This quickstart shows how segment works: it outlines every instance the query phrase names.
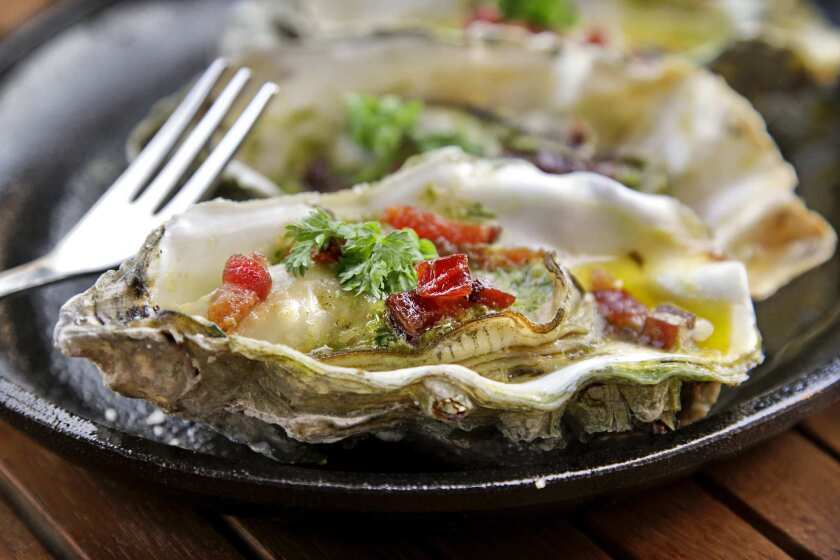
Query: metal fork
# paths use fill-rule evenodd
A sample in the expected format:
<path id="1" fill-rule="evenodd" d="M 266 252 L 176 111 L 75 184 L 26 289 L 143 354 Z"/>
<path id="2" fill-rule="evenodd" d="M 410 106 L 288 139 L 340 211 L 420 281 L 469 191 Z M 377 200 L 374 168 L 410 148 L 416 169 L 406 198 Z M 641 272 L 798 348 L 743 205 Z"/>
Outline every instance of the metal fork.
<path id="1" fill-rule="evenodd" d="M 224 59 L 218 59 L 205 71 L 166 122 L 135 160 L 62 240 L 47 254 L 35 260 L 0 273 L 0 297 L 74 276 L 113 268 L 137 251 L 151 231 L 201 198 L 214 183 L 277 91 L 277 85 L 265 83 L 198 169 L 166 204 L 162 205 L 197 158 L 230 109 L 250 78 L 250 69 L 239 69 L 206 113 L 170 158 L 166 160 L 223 74 L 228 64 Z"/>

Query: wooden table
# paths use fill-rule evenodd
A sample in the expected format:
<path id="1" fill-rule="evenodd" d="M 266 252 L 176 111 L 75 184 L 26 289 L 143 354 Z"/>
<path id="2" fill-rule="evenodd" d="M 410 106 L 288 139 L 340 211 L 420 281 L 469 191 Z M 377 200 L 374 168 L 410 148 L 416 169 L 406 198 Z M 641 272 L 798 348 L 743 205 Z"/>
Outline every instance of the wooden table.
<path id="1" fill-rule="evenodd" d="M 437 515 L 432 517 L 296 514 L 272 517 L 243 514 L 232 515 L 199 509 L 161 493 L 151 483 L 133 487 L 111 481 L 63 460 L 4 423 L 0 427 L 0 558 L 34 559 L 54 556 L 76 558 L 263 558 L 302 559 L 539 558 L 634 558 L 657 559 L 694 558 L 840 558 L 840 404 L 735 459 L 711 465 L 691 478 L 616 501 L 594 503 L 570 514 L 543 514 L 492 516 Z"/>
<path id="2" fill-rule="evenodd" d="M 450 515 L 422 518 L 287 514 L 276 518 L 244 514 L 232 515 L 195 508 L 160 492 L 151 484 L 132 488 L 74 466 L 0 422 L 0 558 L 35 559 L 51 557 L 98 558 L 355 558 L 417 559 L 422 558 L 702 558 L 840 558 L 840 404 L 737 458 L 709 466 L 691 478 L 620 500 L 591 504 L 573 513 L 502 517 Z M 0 0 L 0 36 L 48 4 L 51 0 Z"/>

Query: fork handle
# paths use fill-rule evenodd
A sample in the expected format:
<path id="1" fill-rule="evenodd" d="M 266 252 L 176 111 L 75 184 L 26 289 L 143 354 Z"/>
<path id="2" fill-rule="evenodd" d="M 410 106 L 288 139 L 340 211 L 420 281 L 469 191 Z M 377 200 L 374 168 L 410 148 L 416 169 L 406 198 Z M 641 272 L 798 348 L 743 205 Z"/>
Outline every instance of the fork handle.
<path id="1" fill-rule="evenodd" d="M 0 298 L 28 289 L 52 283 L 72 275 L 66 271 L 62 271 L 53 265 L 49 254 L 32 261 L 4 271 L 0 271 Z"/>

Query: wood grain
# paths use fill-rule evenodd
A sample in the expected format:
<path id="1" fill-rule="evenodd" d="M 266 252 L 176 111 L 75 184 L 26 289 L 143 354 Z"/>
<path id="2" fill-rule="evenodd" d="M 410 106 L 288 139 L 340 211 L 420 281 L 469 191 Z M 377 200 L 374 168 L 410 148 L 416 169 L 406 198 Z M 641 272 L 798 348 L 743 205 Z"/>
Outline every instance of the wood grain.
<path id="1" fill-rule="evenodd" d="M 834 453 L 835 458 L 840 457 L 840 403 L 837 404 L 825 411 L 809 418 L 802 423 L 801 428 L 811 437 L 818 441 L 823 445 Z"/>
<path id="2" fill-rule="evenodd" d="M 750 520 L 754 515 L 756 524 L 783 546 L 797 556 L 812 555 L 822 558 L 840 558 L 840 464 L 798 433 L 789 431 L 739 457 L 713 466 L 705 471 L 723 495 L 731 496 L 735 500 L 731 505 Z"/>
<path id="3" fill-rule="evenodd" d="M 325 514 L 297 519 L 291 518 L 240 517 L 227 519 L 232 529 L 255 550 L 260 558 L 266 559 L 300 560 L 318 559 L 329 560 L 361 559 L 404 560 L 418 560 L 430 557 L 433 551 L 425 541 L 423 531 L 412 527 L 411 520 L 387 520 L 380 517 L 373 518 L 364 515 L 342 516 Z"/>
<path id="4" fill-rule="evenodd" d="M 0 3 L 0 36 L 4 35 L 30 18 L 44 8 L 56 0 L 2 0 Z"/>
<path id="5" fill-rule="evenodd" d="M 548 513 L 534 516 L 506 514 L 502 519 L 472 518 L 436 531 L 429 531 L 430 543 L 436 550 L 434 557 L 451 559 L 472 558 L 564 558 L 588 560 L 609 560 L 609 556 L 582 533 L 568 524 L 562 516 Z"/>
<path id="6" fill-rule="evenodd" d="M 388 560 L 417 560 L 425 558 L 455 559 L 470 558 L 518 558 L 524 555 L 536 558 L 562 557 L 586 560 L 609 560 L 608 556 L 579 531 L 571 527 L 556 515 L 524 516 L 509 516 L 498 519 L 482 516 L 443 515 L 430 518 L 358 515 L 353 517 L 324 515 L 296 520 L 252 517 L 227 518 L 231 526 L 264 559 L 307 560 L 311 559 L 354 560 L 365 558 Z"/>
<path id="7" fill-rule="evenodd" d="M 20 521 L 7 505 L 0 501 L 0 560 L 38 560 L 50 558 L 49 554 L 35 537 Z"/>
<path id="8" fill-rule="evenodd" d="M 104 559 L 119 558 L 151 558 L 214 559 L 239 557 L 235 550 L 211 525 L 205 518 L 176 501 L 148 491 L 145 487 L 136 489 L 113 483 L 95 474 L 72 465 L 36 444 L 4 423 L 0 423 L 0 486 L 9 498 L 28 518 L 38 534 L 47 537 L 55 547 L 72 557 Z"/>
<path id="9" fill-rule="evenodd" d="M 724 505 L 694 483 L 687 481 L 647 491 L 638 496 L 623 500 L 612 506 L 600 507 L 587 512 L 584 517 L 587 528 L 599 539 L 608 544 L 609 550 L 634 558 L 649 560 L 665 560 L 702 558 L 708 560 L 752 559 L 759 560 L 789 558 L 784 552 Z"/>

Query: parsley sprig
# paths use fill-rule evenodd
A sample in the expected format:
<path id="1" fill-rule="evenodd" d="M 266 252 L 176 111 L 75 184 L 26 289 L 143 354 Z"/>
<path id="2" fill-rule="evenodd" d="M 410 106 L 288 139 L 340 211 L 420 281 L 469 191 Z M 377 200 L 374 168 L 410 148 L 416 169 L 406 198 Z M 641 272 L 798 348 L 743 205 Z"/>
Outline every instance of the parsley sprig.
<path id="1" fill-rule="evenodd" d="M 529 24 L 545 29 L 560 29 L 570 27 L 577 22 L 577 10 L 572 0 L 498 0 L 500 12 L 506 21 L 523 21 Z"/>
<path id="2" fill-rule="evenodd" d="M 345 108 L 347 128 L 353 142 L 365 151 L 370 158 L 369 163 L 354 178 L 360 181 L 376 180 L 391 171 L 408 156 L 436 149 L 445 146 L 460 146 L 465 152 L 483 156 L 483 147 L 470 140 L 460 129 L 443 132 L 421 131 L 418 124 L 426 106 L 420 100 L 406 100 L 394 95 L 378 96 L 354 93 L 345 96 Z"/>
<path id="3" fill-rule="evenodd" d="M 359 294 L 381 299 L 391 293 L 409 290 L 416 287 L 417 281 L 415 266 L 418 262 L 436 257 L 437 253 L 433 244 L 429 240 L 420 239 L 412 229 L 405 229 L 384 233 L 381 224 L 375 221 L 355 223 L 344 222 L 335 219 L 323 209 L 316 209 L 303 220 L 286 226 L 286 238 L 292 242 L 292 247 L 283 262 L 290 274 L 301 276 L 314 264 L 313 254 L 325 249 L 334 241 L 341 244 L 341 255 L 335 268 L 342 289 Z"/>

